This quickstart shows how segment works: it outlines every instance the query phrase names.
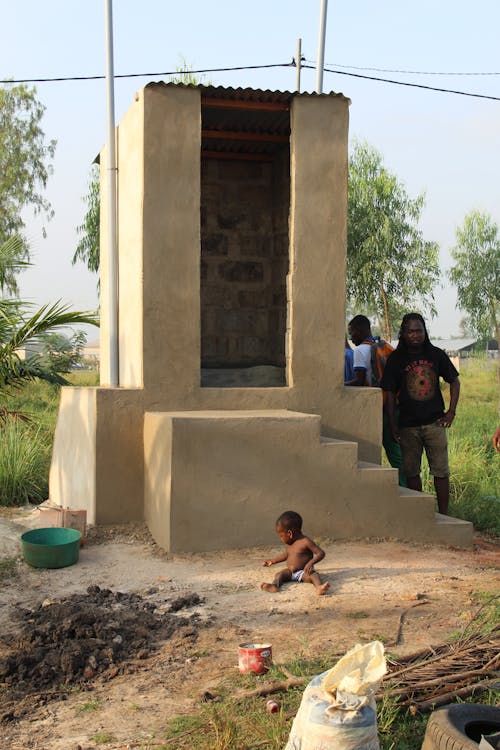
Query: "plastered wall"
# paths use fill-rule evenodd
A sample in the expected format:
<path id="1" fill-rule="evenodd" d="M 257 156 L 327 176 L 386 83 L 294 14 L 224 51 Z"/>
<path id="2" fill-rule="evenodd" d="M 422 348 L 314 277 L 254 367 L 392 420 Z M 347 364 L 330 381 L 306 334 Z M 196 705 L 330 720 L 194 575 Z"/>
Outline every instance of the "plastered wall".
<path id="1" fill-rule="evenodd" d="M 380 461 L 381 411 L 380 394 L 372 389 L 344 389 L 343 384 L 343 358 L 345 318 L 345 255 L 346 249 L 348 100 L 341 96 L 295 96 L 291 103 L 290 173 L 290 267 L 288 281 L 287 388 L 218 389 L 200 388 L 200 142 L 200 90 L 151 85 L 141 91 L 118 129 L 119 198 L 120 276 L 133 276 L 133 288 L 120 295 L 120 307 L 127 307 L 126 335 L 130 341 L 120 352 L 120 372 L 124 374 L 123 387 L 138 386 L 142 372 L 145 410 L 267 408 L 284 408 L 321 414 L 324 434 L 358 440 L 362 459 Z M 135 231 L 142 226 L 142 270 L 135 254 L 141 254 L 140 240 Z M 103 264 L 101 285 L 106 288 L 106 269 Z M 105 319 L 107 300 L 103 294 L 102 306 Z M 128 169 L 130 164 L 142 165 L 142 170 Z M 143 124 L 142 138 L 135 135 Z M 143 146 L 142 159 L 135 153 Z"/>

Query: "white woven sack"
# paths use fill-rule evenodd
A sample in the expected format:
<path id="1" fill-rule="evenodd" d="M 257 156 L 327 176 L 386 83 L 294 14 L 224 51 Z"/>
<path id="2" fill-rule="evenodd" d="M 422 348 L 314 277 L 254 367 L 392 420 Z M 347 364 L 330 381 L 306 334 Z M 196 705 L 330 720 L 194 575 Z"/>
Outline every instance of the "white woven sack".
<path id="1" fill-rule="evenodd" d="M 332 669 L 314 678 L 305 688 L 298 712 L 294 720 L 285 750 L 380 750 L 378 738 L 375 700 L 373 696 L 386 669 L 383 647 L 380 642 L 375 642 L 362 646 L 357 646 L 346 654 Z"/>

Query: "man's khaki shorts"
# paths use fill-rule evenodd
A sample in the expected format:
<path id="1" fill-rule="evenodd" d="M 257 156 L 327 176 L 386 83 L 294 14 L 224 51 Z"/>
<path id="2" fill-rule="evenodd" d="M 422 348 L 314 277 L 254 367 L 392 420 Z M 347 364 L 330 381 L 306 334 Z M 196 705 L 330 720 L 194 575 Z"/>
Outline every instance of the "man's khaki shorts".
<path id="1" fill-rule="evenodd" d="M 421 460 L 423 448 L 425 449 L 430 471 L 433 476 L 443 478 L 449 476 L 449 470 L 446 428 L 442 427 L 438 422 L 416 427 L 400 428 L 400 444 L 403 461 L 403 471 L 405 476 L 411 478 L 419 475 L 421 470 Z"/>

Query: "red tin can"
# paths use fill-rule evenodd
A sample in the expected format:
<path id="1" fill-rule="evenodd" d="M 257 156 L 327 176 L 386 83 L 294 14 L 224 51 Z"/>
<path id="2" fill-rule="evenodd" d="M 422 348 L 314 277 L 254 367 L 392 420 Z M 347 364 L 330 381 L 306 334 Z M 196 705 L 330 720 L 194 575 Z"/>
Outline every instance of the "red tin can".
<path id="1" fill-rule="evenodd" d="M 238 662 L 239 670 L 242 674 L 246 674 L 250 672 L 257 674 L 262 674 L 267 672 L 272 662 L 272 647 L 270 644 L 251 643 L 247 644 L 241 644 L 238 648 Z"/>

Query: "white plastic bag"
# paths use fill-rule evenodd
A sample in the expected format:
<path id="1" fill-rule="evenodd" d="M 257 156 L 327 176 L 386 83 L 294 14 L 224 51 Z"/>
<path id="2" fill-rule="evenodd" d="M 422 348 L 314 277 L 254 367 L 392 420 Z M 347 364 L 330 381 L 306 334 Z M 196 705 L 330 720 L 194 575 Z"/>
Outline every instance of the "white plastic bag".
<path id="1" fill-rule="evenodd" d="M 285 750 L 379 750 L 375 701 L 373 697 L 386 670 L 384 651 L 382 643 L 375 641 L 363 646 L 359 644 L 345 654 L 332 669 L 314 678 L 305 689 L 299 709 L 294 721 Z"/>

